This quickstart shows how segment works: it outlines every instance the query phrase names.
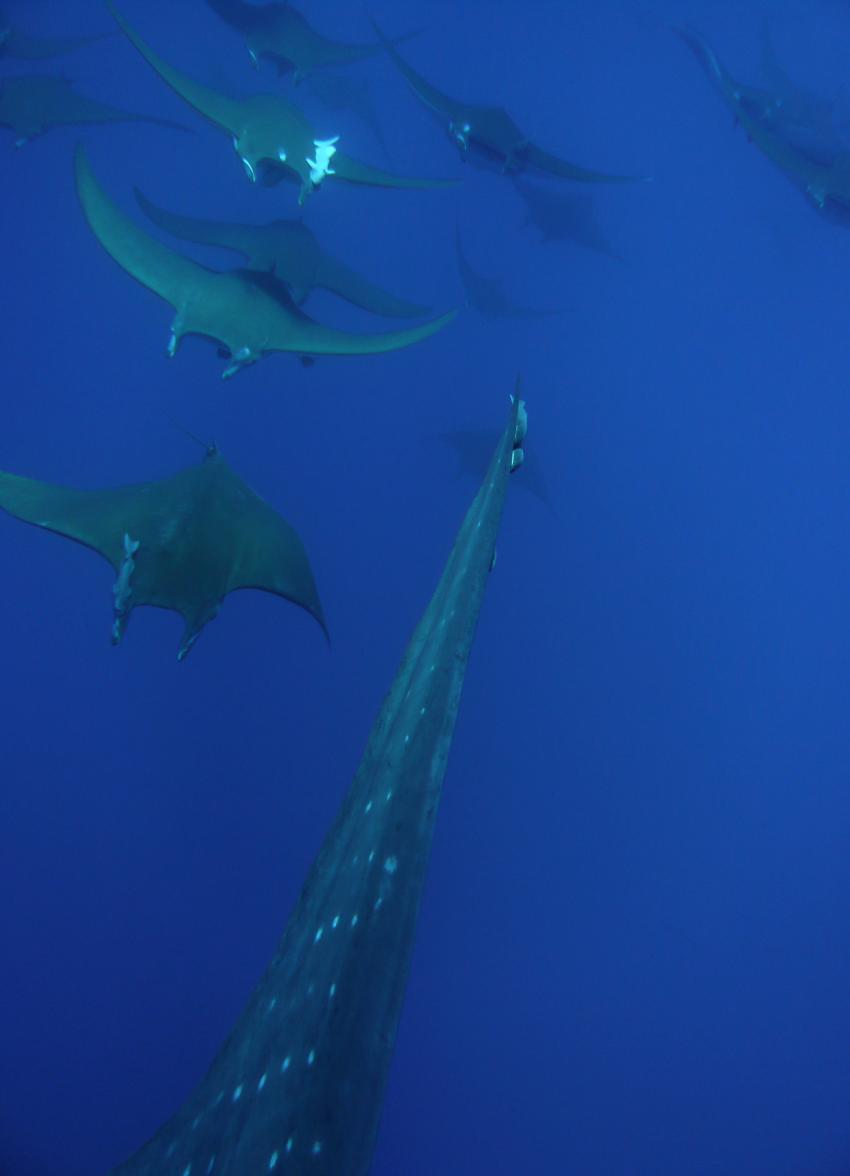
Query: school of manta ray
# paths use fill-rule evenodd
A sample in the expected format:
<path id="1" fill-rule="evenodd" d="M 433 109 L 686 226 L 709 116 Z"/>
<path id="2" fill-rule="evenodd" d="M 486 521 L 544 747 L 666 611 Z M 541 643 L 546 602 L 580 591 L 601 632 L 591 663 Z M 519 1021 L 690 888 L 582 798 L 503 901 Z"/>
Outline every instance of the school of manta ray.
<path id="1" fill-rule="evenodd" d="M 106 1 L 102 16 L 113 25 L 92 36 L 47 35 L 30 21 L 0 15 L 0 56 L 17 69 L 0 80 L 0 125 L 9 131 L 3 150 L 38 151 L 38 138 L 54 130 L 118 122 L 153 126 L 164 136 L 187 137 L 201 118 L 220 131 L 220 169 L 237 169 L 247 185 L 280 185 L 277 219 L 230 219 L 211 192 L 199 189 L 194 205 L 150 192 L 145 175 L 91 164 L 85 143 L 68 139 L 77 205 L 69 211 L 90 229 L 91 246 L 113 259 L 115 286 L 131 278 L 164 303 L 160 347 L 179 366 L 186 349 L 212 343 L 221 358 L 220 376 L 250 398 L 251 367 L 261 361 L 293 364 L 296 378 L 310 381 L 310 365 L 332 356 L 376 364 L 389 352 L 425 347 L 438 332 L 464 330 L 456 308 L 433 312 L 415 290 L 391 290 L 325 245 L 310 224 L 312 210 L 356 187 L 385 190 L 368 199 L 393 200 L 393 191 L 451 192 L 474 165 L 514 189 L 544 241 L 568 237 L 601 254 L 616 255 L 593 214 L 594 186 L 652 182 L 641 168 L 573 161 L 558 143 L 538 142 L 498 101 L 475 101 L 463 77 L 429 77 L 417 70 L 417 44 L 429 31 L 392 28 L 366 15 L 363 41 L 351 44 L 326 37 L 291 3 L 200 0 L 190 10 L 202 38 L 206 21 L 227 28 L 246 72 L 261 88 L 237 98 L 198 74 L 148 23 L 139 0 Z M 370 734 L 350 789 L 323 843 L 273 958 L 226 1041 L 182 1107 L 113 1172 L 129 1176 L 245 1176 L 274 1171 L 359 1176 L 370 1170 L 407 977 L 440 793 L 468 660 L 488 578 L 498 572 L 495 547 L 510 476 L 547 501 L 545 477 L 527 446 L 528 417 L 522 377 L 513 375 L 499 394 L 505 405 L 501 427 L 442 435 L 480 483 Z M 38 480 L 39 470 L 0 472 L 0 508 L 21 521 L 73 540 L 103 557 L 113 568 L 110 640 L 121 643 L 136 608 L 147 605 L 179 612 L 184 626 L 176 657 L 183 661 L 231 592 L 259 589 L 300 607 L 331 637 L 305 541 L 275 508 L 261 499 L 213 443 L 198 463 L 146 482 L 85 490 Z M 765 41 L 761 85 L 733 78 L 700 29 L 666 28 L 691 55 L 751 143 L 802 192 L 818 215 L 850 218 L 850 151 L 822 102 L 793 83 Z M 361 78 L 345 74 L 354 65 L 389 69 L 412 118 L 420 103 L 445 141 L 446 174 L 419 175 L 414 159 L 374 163 L 333 129 L 333 110 L 347 108 L 372 128 L 369 142 L 381 144 L 381 119 Z M 184 104 L 182 122 L 90 98 L 66 76 L 75 51 L 115 54 L 119 46 L 137 71 L 149 71 Z M 502 273 L 481 272 L 456 219 L 446 227 L 467 306 L 487 320 L 555 321 L 563 308 L 515 303 Z M 317 289 L 383 320 L 383 327 L 356 333 L 319 320 L 304 309 Z M 310 90 L 329 112 L 320 125 L 304 114 L 302 95 Z M 193 259 L 191 245 L 214 249 L 222 262 L 213 268 Z"/>

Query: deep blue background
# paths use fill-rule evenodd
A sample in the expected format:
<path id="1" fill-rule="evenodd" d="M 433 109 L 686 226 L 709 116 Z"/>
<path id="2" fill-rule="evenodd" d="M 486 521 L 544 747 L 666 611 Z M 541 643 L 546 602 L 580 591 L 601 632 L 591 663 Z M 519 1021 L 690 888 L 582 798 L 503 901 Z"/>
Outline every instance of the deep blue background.
<path id="1" fill-rule="evenodd" d="M 233 595 L 182 666 L 174 660 L 181 627 L 176 615 L 140 610 L 119 649 L 109 648 L 112 572 L 89 552 L 2 516 L 2 849 L 0 853 L 0 1168 L 4 1176 L 90 1176 L 123 1159 L 177 1107 L 209 1063 L 270 956 L 315 850 L 355 769 L 371 723 L 473 490 L 433 434 L 445 429 L 501 425 L 516 370 L 525 373 L 532 447 L 548 472 L 554 511 L 513 487 L 460 714 L 374 1175 L 497 1174 L 836 1176 L 850 1172 L 850 948 L 847 935 L 850 702 L 848 443 L 850 436 L 850 234 L 824 222 L 743 137 L 666 21 L 695 23 L 741 77 L 756 78 L 761 7 L 740 2 L 539 4 L 401 0 L 374 10 L 390 32 L 425 26 L 406 56 L 450 93 L 503 102 L 538 141 L 588 166 L 653 175 L 653 183 L 597 191 L 598 214 L 623 262 L 563 244 L 541 246 L 507 180 L 467 170 L 386 61 L 358 68 L 381 100 L 394 168 L 465 179 L 459 190 L 408 194 L 325 186 L 304 213 L 329 248 L 401 294 L 442 308 L 459 302 L 452 229 L 459 218 L 470 257 L 525 304 L 569 306 L 565 316 L 538 325 L 485 323 L 470 312 L 425 345 L 391 356 L 300 364 L 276 355 L 223 384 L 214 348 L 189 338 L 174 361 L 164 359 L 171 310 L 114 266 L 88 231 L 71 188 L 71 151 L 81 136 L 104 187 L 130 211 L 134 183 L 165 206 L 211 218 L 297 215 L 295 189 L 249 186 L 227 141 L 174 98 L 121 37 L 46 65 L 103 100 L 185 121 L 193 136 L 138 125 L 55 132 L 17 152 L 2 131 L 2 467 L 87 487 L 163 477 L 201 456 L 168 417 L 217 442 L 236 470 L 299 529 L 311 556 L 333 636 L 331 652 L 307 615 L 259 592 Z M 127 2 L 125 12 L 167 59 L 217 86 L 275 87 L 274 72 L 252 73 L 242 44 L 202 3 Z M 774 6 L 777 47 L 799 77 L 849 97 L 850 10 L 812 2 Z M 95 0 L 11 5 L 29 32 L 99 31 L 110 19 Z M 308 14 L 322 31 L 355 40 L 369 35 L 362 10 L 318 0 Z M 367 129 L 315 107 L 317 125 L 366 159 L 384 162 Z M 325 322 L 371 329 L 369 318 L 324 295 L 309 306 Z"/>

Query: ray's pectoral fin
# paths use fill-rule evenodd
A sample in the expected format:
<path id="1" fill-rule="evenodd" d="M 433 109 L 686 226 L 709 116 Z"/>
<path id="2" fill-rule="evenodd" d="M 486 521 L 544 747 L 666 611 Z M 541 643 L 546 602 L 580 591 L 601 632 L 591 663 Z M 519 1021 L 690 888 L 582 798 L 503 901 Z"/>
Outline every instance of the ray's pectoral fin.
<path id="1" fill-rule="evenodd" d="M 457 186 L 460 181 L 449 179 L 435 179 L 401 176 L 360 162 L 341 152 L 334 154 L 334 174 L 340 179 L 348 182 L 379 187 L 405 189 L 437 189 Z"/>
<path id="2" fill-rule="evenodd" d="M 584 182 L 617 183 L 647 181 L 650 177 L 642 177 L 607 173 L 584 168 L 545 150 L 531 141 L 527 140 L 515 148 L 514 156 L 517 162 L 521 159 L 540 170 L 557 177 Z M 515 170 L 515 165 L 512 169 L 506 165 L 506 171 Z"/>
<path id="3" fill-rule="evenodd" d="M 370 335 L 359 335 L 329 328 L 304 317 L 294 329 L 291 345 L 287 349 L 296 350 L 306 356 L 326 355 L 331 356 L 380 354 L 408 347 L 427 338 L 443 328 L 456 317 L 456 311 L 452 311 L 419 326 L 403 330 Z"/>

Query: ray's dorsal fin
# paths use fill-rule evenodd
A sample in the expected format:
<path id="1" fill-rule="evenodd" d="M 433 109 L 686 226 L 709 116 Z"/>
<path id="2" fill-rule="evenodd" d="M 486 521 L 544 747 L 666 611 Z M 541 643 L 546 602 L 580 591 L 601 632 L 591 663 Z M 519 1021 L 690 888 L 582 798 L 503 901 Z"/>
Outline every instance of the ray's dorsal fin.
<path id="1" fill-rule="evenodd" d="M 81 490 L 57 486 L 4 472 L 0 474 L 0 508 L 18 518 L 71 539 L 102 555 L 115 570 L 113 643 L 120 641 L 135 606 L 151 605 L 180 612 L 186 626 L 177 658 L 183 659 L 206 623 L 215 617 L 226 594 L 240 588 L 257 588 L 280 596 L 308 611 L 328 634 L 307 553 L 294 529 L 237 477 L 215 448 L 208 448 L 203 462 L 161 481 L 103 490 Z"/>
<path id="2" fill-rule="evenodd" d="M 391 687 L 372 728 L 358 770 L 305 881 L 272 960 L 210 1068 L 176 1114 L 130 1158 L 113 1170 L 113 1176 L 211 1173 L 222 1176 L 288 1172 L 316 1176 L 365 1176 L 369 1172 L 405 991 L 436 820 L 469 657 L 494 557 L 509 476 L 521 464 L 526 425 L 525 405 L 518 390 L 480 488 L 462 522 L 434 592 L 409 641 Z M 503 636 L 503 668 L 509 670 L 512 630 Z"/>

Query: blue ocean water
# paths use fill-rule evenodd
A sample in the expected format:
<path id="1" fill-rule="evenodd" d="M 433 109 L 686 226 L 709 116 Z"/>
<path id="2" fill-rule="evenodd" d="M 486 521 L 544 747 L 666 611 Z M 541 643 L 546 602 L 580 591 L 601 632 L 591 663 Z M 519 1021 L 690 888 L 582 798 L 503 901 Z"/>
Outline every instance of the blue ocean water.
<path id="1" fill-rule="evenodd" d="M 164 477 L 202 456 L 175 423 L 218 445 L 236 471 L 299 530 L 310 555 L 332 634 L 330 650 L 309 616 L 264 593 L 234 593 L 182 665 L 176 614 L 139 609 L 118 649 L 109 647 L 113 572 L 87 550 L 1 516 L 3 646 L 0 1048 L 0 1171 L 5 1176 L 89 1176 L 122 1161 L 178 1107 L 207 1067 L 272 953 L 308 867 L 354 772 L 371 723 L 474 490 L 440 432 L 501 426 L 518 370 L 530 408 L 528 444 L 550 484 L 548 506 L 513 483 L 460 713 L 376 1158 L 374 1176 L 525 1172 L 595 1176 L 836 1176 L 850 1172 L 850 946 L 847 933 L 850 701 L 848 502 L 850 235 L 822 217 L 747 140 L 669 24 L 699 28 L 738 76 L 757 79 L 764 4 L 704 2 L 401 3 L 374 12 L 389 33 L 423 29 L 402 47 L 407 59 L 449 94 L 503 103 L 536 141 L 590 168 L 653 177 L 650 183 L 592 187 L 595 214 L 615 256 L 539 238 L 508 178 L 468 167 L 385 59 L 350 68 L 372 87 L 390 156 L 357 117 L 329 112 L 296 89 L 322 130 L 359 157 L 406 174 L 463 178 L 456 190 L 396 192 L 326 186 L 305 205 L 303 217 L 332 252 L 402 296 L 442 309 L 463 304 L 453 242 L 459 224 L 468 257 L 522 305 L 565 308 L 542 322 L 484 320 L 469 308 L 432 340 L 393 355 L 316 361 L 275 354 L 224 383 L 214 347 L 192 338 L 166 360 L 171 309 L 120 271 L 91 236 L 73 192 L 72 155 L 81 140 L 106 191 L 142 224 L 132 187 L 176 212 L 246 221 L 299 215 L 295 188 L 250 186 L 226 137 L 185 108 L 119 35 L 46 63 L 2 61 L 2 74 L 52 71 L 103 101 L 185 123 L 191 134 L 138 124 L 55 130 L 17 150 L 2 131 L 3 469 L 92 488 Z M 241 92 L 292 84 L 250 64 L 241 41 L 202 3 L 126 2 L 126 14 L 167 59 L 215 87 Z M 848 6 L 787 1 L 769 6 L 777 51 L 791 72 L 850 111 Z M 42 35 L 109 31 L 111 17 L 95 0 L 8 3 L 9 18 Z M 354 41 L 371 35 L 364 12 L 330 0 L 302 6 L 323 33 Z M 377 330 L 379 321 L 319 292 L 307 304 L 316 319 L 352 330 Z M 226 254 L 180 245 L 199 260 L 225 268 Z"/>

